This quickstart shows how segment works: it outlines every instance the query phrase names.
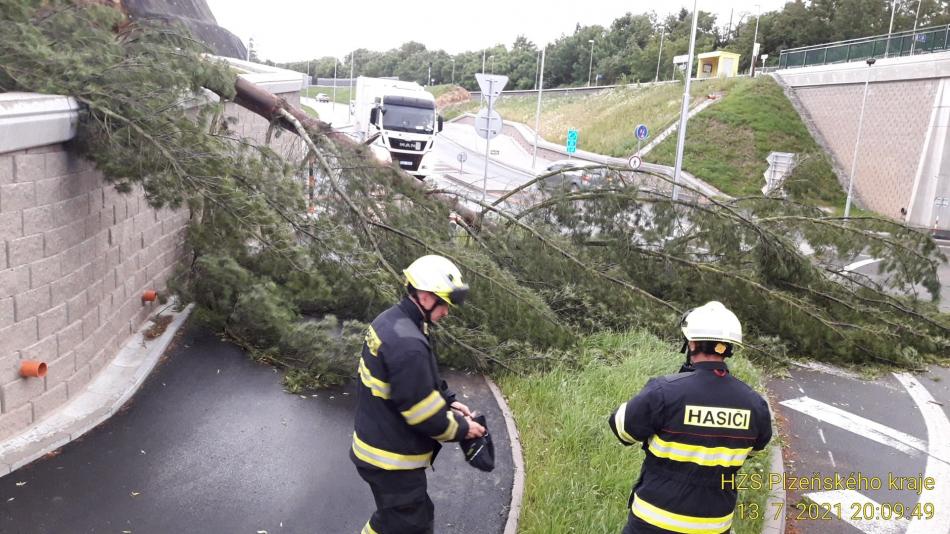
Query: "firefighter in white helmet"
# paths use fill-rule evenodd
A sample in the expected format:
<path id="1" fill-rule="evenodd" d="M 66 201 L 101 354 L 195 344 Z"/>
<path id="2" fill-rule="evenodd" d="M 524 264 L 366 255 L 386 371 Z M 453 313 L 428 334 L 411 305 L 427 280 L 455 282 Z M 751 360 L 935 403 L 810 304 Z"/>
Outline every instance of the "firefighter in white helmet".
<path id="1" fill-rule="evenodd" d="M 445 257 L 430 255 L 418 258 L 404 271 L 407 294 L 399 303 L 380 314 L 368 328 L 359 364 L 360 387 L 353 439 L 350 455 L 361 477 L 371 486 L 377 509 L 362 530 L 362 534 L 421 534 L 433 532 L 434 507 L 427 493 L 426 468 L 430 467 L 443 443 L 479 437 L 485 434 L 485 427 L 472 420 L 472 411 L 456 399 L 440 376 L 429 333 L 429 328 L 448 314 L 450 307 L 463 305 L 468 289 L 457 267 Z"/>
<path id="2" fill-rule="evenodd" d="M 770 441 L 772 433 L 770 412 L 765 399 L 744 383 L 730 374 L 724 360 L 742 343 L 742 329 L 738 318 L 720 302 L 713 301 L 685 313 L 680 323 L 687 361 L 680 373 L 651 379 L 637 395 L 621 405 L 609 419 L 610 428 L 624 446 L 639 444 L 646 454 L 639 476 L 634 485 L 628 503 L 629 514 L 623 534 L 685 532 L 700 534 L 717 534 L 730 531 L 737 497 L 734 476 L 750 453 L 762 450 Z"/>

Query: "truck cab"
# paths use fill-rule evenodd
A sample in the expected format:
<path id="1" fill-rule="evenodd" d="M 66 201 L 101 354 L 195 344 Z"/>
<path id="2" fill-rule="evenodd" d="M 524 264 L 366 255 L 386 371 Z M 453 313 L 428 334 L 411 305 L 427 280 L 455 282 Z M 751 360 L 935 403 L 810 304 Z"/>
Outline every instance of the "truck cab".
<path id="1" fill-rule="evenodd" d="M 354 103 L 355 123 L 360 140 L 369 145 L 375 155 L 381 160 L 395 162 L 401 169 L 423 180 L 433 172 L 434 161 L 426 157 L 431 151 L 436 136 L 442 128 L 442 118 L 437 114 L 434 96 L 416 83 L 380 78 L 358 77 Z"/>

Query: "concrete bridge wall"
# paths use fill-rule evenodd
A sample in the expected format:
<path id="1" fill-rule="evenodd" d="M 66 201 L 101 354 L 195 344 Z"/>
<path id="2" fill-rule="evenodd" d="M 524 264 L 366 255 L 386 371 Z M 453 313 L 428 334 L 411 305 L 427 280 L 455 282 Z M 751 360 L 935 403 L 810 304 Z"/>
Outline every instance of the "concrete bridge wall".
<path id="1" fill-rule="evenodd" d="M 950 78 L 950 52 L 900 58 L 880 59 L 872 67 L 860 62 L 776 71 L 775 77 L 788 88 L 789 96 L 815 137 L 832 156 L 843 188 L 847 189 L 854 153 L 865 82 L 868 81 L 868 93 L 854 177 L 855 196 L 860 205 L 876 212 L 920 226 L 945 230 L 950 228 L 950 158 L 946 158 L 947 126 L 950 121 L 950 92 L 944 90 Z"/>

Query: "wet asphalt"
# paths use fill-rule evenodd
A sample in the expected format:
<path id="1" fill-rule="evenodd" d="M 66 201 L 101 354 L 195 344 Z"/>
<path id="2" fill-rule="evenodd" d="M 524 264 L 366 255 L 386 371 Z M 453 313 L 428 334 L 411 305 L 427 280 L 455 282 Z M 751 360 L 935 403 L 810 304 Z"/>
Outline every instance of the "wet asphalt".
<path id="1" fill-rule="evenodd" d="M 119 413 L 75 442 L 0 479 L 0 533 L 252 533 L 358 533 L 373 510 L 373 497 L 348 458 L 355 406 L 355 385 L 297 395 L 285 392 L 275 369 L 253 362 L 238 348 L 197 327 L 187 326 L 143 386 Z M 509 442 L 500 410 L 481 376 L 445 371 L 444 376 L 463 402 L 486 414 L 496 446 L 496 470 L 487 474 L 466 465 L 456 444 L 446 444 L 429 475 L 429 493 L 436 505 L 436 533 L 502 533 L 507 516 L 513 472 Z"/>

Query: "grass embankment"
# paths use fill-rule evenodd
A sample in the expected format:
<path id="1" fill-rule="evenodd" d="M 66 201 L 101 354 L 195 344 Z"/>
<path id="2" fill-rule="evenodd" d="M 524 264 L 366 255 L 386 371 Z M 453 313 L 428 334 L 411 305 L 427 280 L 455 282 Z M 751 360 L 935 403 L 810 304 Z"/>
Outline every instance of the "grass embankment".
<path id="1" fill-rule="evenodd" d="M 839 206 L 844 204 L 844 193 L 836 179 L 828 158 L 811 136 L 779 85 L 771 77 L 764 76 L 737 84 L 721 101 L 691 119 L 688 123 L 683 168 L 725 192 L 735 196 L 760 194 L 765 182 L 763 176 L 768 167 L 766 159 L 771 151 L 790 152 L 800 155 L 798 167 L 786 180 L 785 189 L 796 200 L 821 206 Z M 648 160 L 672 166 L 675 161 L 676 137 L 672 135 L 646 156 Z"/>
<path id="2" fill-rule="evenodd" d="M 350 88 L 347 86 L 340 86 L 336 88 L 335 94 L 332 87 L 312 86 L 304 90 L 303 94 L 314 99 L 318 93 L 324 93 L 333 101 L 335 95 L 335 100 L 338 104 L 349 104 L 350 100 Z"/>
<path id="3" fill-rule="evenodd" d="M 563 144 L 566 140 L 566 132 L 570 127 L 579 130 L 579 149 L 619 157 L 626 157 L 636 151 L 635 126 L 646 123 L 653 137 L 677 121 L 682 101 L 683 85 L 678 83 L 635 87 L 625 87 L 604 91 L 593 95 L 581 94 L 564 96 L 551 94 L 543 97 L 540 133 L 547 141 Z M 504 119 L 523 123 L 534 127 L 537 101 L 536 96 L 503 96 L 495 107 Z M 747 80 L 734 78 L 696 82 L 691 85 L 692 104 L 698 103 L 710 93 L 729 91 Z M 447 119 L 465 112 L 477 112 L 479 105 L 478 101 L 450 106 L 443 112 Z"/>
<path id="4" fill-rule="evenodd" d="M 606 334 L 591 335 L 581 348 L 581 369 L 563 367 L 541 374 L 502 377 L 499 381 L 517 422 L 525 457 L 526 485 L 519 532 L 533 534 L 572 533 L 618 533 L 625 523 L 627 498 L 645 455 L 638 446 L 623 447 L 608 428 L 607 418 L 618 406 L 638 392 L 650 377 L 676 372 L 683 356 L 672 353 L 669 345 L 646 333 Z M 740 379 L 761 390 L 761 375 L 742 355 L 730 358 L 730 368 Z M 732 532 L 739 534 L 758 534 L 762 521 L 741 520 L 737 513 Z M 768 452 L 755 457 L 745 464 L 744 471 L 767 473 Z M 759 491 L 740 492 L 740 502 L 755 502 L 765 511 L 765 488 Z"/>

